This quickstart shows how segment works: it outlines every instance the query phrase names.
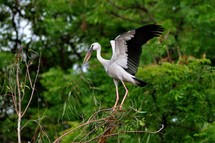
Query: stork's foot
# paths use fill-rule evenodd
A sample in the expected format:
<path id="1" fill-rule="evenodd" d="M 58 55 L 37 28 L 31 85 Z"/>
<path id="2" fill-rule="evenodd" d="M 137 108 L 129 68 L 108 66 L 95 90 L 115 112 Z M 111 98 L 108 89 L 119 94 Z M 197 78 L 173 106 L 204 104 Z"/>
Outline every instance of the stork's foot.
<path id="1" fill-rule="evenodd" d="M 122 105 L 120 105 L 119 108 L 120 112 L 122 109 Z"/>
<path id="2" fill-rule="evenodd" d="M 115 111 L 117 110 L 117 106 L 113 106 L 112 108 L 114 112 Z"/>
<path id="3" fill-rule="evenodd" d="M 123 111 L 122 106 L 113 106 L 112 108 L 113 112 L 117 111 L 121 111 L 119 112 Z"/>
<path id="4" fill-rule="evenodd" d="M 112 107 L 113 111 L 117 111 L 118 110 L 122 111 L 122 106 L 114 106 Z"/>

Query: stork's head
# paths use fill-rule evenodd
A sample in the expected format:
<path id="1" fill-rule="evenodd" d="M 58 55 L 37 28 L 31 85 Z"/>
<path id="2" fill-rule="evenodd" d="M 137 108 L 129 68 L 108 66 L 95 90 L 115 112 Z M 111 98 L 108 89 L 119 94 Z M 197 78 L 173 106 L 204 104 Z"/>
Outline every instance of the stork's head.
<path id="1" fill-rule="evenodd" d="M 100 48 L 100 44 L 98 43 L 93 43 L 88 50 L 86 55 L 84 59 L 84 63 L 88 62 L 88 61 L 90 58 L 93 51 L 94 50 L 98 50 Z"/>

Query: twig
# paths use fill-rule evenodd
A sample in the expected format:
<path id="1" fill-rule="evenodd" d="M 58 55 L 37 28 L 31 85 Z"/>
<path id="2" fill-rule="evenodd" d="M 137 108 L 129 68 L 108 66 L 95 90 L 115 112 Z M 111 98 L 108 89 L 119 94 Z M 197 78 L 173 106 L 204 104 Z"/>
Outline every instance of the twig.
<path id="1" fill-rule="evenodd" d="M 130 9 L 133 10 L 135 9 L 135 11 L 137 10 L 141 10 L 140 14 L 141 13 L 142 14 L 143 12 L 147 15 L 149 16 L 149 20 L 145 20 L 137 21 L 130 19 L 126 17 L 120 16 L 119 14 L 115 13 L 112 11 L 109 13 L 116 17 L 120 18 L 124 20 L 133 22 L 138 23 L 146 23 L 151 21 L 155 23 L 155 21 L 153 17 L 149 12 L 147 8 L 142 5 L 133 5 L 125 7 L 121 6 L 118 5 L 110 0 L 107 1 L 112 5 L 112 6 L 118 10 L 121 10 L 122 11 Z M 145 15 L 143 16 L 141 16 L 145 18 L 145 16 Z"/>
<path id="2" fill-rule="evenodd" d="M 99 110 L 91 115 L 88 120 L 88 121 L 95 117 L 95 116 L 101 112 L 106 111 L 112 111 L 114 109 L 110 108 L 106 108 L 108 109 L 103 109 Z"/>
<path id="3" fill-rule="evenodd" d="M 136 23 L 141 24 L 141 22 L 136 20 L 131 19 L 127 17 L 124 17 L 112 11 L 110 11 L 109 14 L 110 14 L 123 20 L 124 20 Z M 144 23 L 147 23 L 147 21 L 144 21 Z"/>
<path id="4" fill-rule="evenodd" d="M 21 108 L 22 110 L 21 106 L 22 100 L 20 88 L 19 72 L 19 67 L 20 69 L 19 65 L 19 61 L 17 61 L 16 66 L 16 82 L 18 94 L 18 113 L 17 111 L 18 115 L 17 113 L 18 118 L 17 125 L 18 142 L 19 143 L 21 143 L 21 121 L 22 115 L 21 111 L 22 113 Z"/>
<path id="5" fill-rule="evenodd" d="M 26 107 L 25 108 L 25 109 L 22 114 L 23 117 L 26 112 L 32 100 L 35 90 L 36 82 L 39 74 L 41 59 L 41 54 L 40 54 L 38 66 L 36 75 L 34 81 L 33 86 L 32 83 L 29 71 L 29 67 L 26 62 L 26 68 L 28 77 L 32 91 L 31 92 L 30 98 Z"/>
<path id="6" fill-rule="evenodd" d="M 113 114 L 111 115 L 106 116 L 108 117 L 97 119 L 93 119 L 96 117 L 97 117 L 100 112 L 105 111 L 109 111 L 113 109 L 111 108 L 107 108 L 109 109 L 102 109 L 93 113 L 85 123 L 83 123 L 76 127 L 66 132 L 55 140 L 54 143 L 59 143 L 62 139 L 63 138 L 68 135 L 74 132 L 83 127 L 85 128 L 86 126 L 91 124 L 92 123 L 96 123 L 95 127 L 90 131 L 83 136 L 80 141 L 76 142 L 77 137 L 73 139 L 72 143 L 73 142 L 78 143 L 89 143 L 93 141 L 94 140 L 105 141 L 100 139 L 104 139 L 108 137 L 115 136 L 120 134 L 131 133 L 146 133 L 155 134 L 160 132 L 164 127 L 164 125 L 162 125 L 162 127 L 156 131 L 123 131 L 114 133 L 110 133 L 114 130 L 115 130 L 115 127 L 117 127 L 116 123 L 118 120 L 116 122 L 116 119 Z M 93 131 L 103 126 L 106 128 L 102 133 L 101 133 L 95 137 L 92 138 L 86 141 L 83 141 L 92 134 L 91 133 L 95 132 Z M 107 135 L 106 132 L 107 132 L 109 133 Z M 109 132 L 107 131 L 111 131 Z"/>
<path id="7" fill-rule="evenodd" d="M 23 113 L 22 110 L 22 101 L 24 97 L 24 91 L 22 94 L 21 89 L 26 87 L 22 87 L 20 80 L 20 74 L 19 76 L 20 70 L 20 62 L 22 50 L 22 48 L 19 49 L 21 50 L 17 53 L 16 62 L 16 84 L 14 92 L 14 94 L 12 94 L 12 98 L 16 112 L 18 117 L 17 124 L 17 133 L 18 143 L 21 143 L 21 132 L 22 128 L 21 126 L 22 118 L 26 112 L 30 104 L 33 97 L 35 91 L 35 87 L 37 79 L 39 72 L 40 63 L 41 59 L 41 54 L 40 56 L 38 66 L 37 72 L 34 81 L 33 85 L 32 82 L 29 70 L 29 66 L 26 62 L 26 70 L 28 79 L 30 83 L 31 91 L 30 99 L 29 100 L 26 107 L 25 108 Z M 17 90 L 17 95 L 16 93 Z M 18 101 L 17 99 L 18 97 Z"/>
<path id="8" fill-rule="evenodd" d="M 82 127 L 90 124 L 96 122 L 104 121 L 108 118 L 103 118 L 96 120 L 92 120 L 88 121 L 85 123 L 84 123 L 73 129 L 68 131 L 56 139 L 53 143 L 59 143 L 60 140 L 67 135 Z"/>
<path id="9" fill-rule="evenodd" d="M 152 132 L 154 131 L 124 131 L 116 133 L 114 133 L 102 136 L 103 137 L 108 137 L 115 136 L 120 134 L 131 133 L 146 133 L 155 134 L 160 132 L 164 127 L 164 125 L 162 125 L 161 128 L 156 131 Z M 92 142 L 92 141 L 100 138 L 101 136 L 100 135 L 96 137 L 84 142 L 80 142 L 83 143 L 88 143 Z"/>
<path id="10" fill-rule="evenodd" d="M 107 1 L 114 7 L 120 10 L 126 10 L 127 8 L 120 6 L 117 5 L 110 0 Z"/>
<path id="11" fill-rule="evenodd" d="M 91 115 L 87 121 L 88 123 L 90 120 L 94 120 L 92 119 L 97 116 L 100 112 L 106 111 L 110 111 L 108 110 L 112 111 L 112 108 L 108 108 L 106 109 L 102 109 L 97 111 Z M 85 138 L 89 135 L 95 130 L 99 127 L 105 124 L 107 124 L 105 123 L 109 120 L 107 120 L 102 124 L 97 126 L 85 135 L 81 140 L 81 141 L 85 139 L 83 138 Z M 73 142 L 74 142 L 78 136 L 76 136 L 76 138 L 74 138 Z M 107 119 L 109 118 L 108 116 Z"/>
<path id="12" fill-rule="evenodd" d="M 51 141 L 48 136 L 44 130 L 42 126 L 37 120 L 32 120 L 37 123 L 40 128 L 40 129 L 42 132 L 46 137 L 50 143 L 51 143 Z"/>
<path id="13" fill-rule="evenodd" d="M 17 93 L 12 94 L 14 93 L 11 93 L 12 98 L 15 110 L 17 115 L 18 115 L 17 103 L 16 94 Z"/>
<path id="14" fill-rule="evenodd" d="M 84 139 L 97 129 L 106 123 L 106 122 L 102 124 L 97 126 L 85 135 L 80 141 L 81 142 L 83 142 Z M 72 140 L 75 141 L 75 140 L 76 139 Z"/>

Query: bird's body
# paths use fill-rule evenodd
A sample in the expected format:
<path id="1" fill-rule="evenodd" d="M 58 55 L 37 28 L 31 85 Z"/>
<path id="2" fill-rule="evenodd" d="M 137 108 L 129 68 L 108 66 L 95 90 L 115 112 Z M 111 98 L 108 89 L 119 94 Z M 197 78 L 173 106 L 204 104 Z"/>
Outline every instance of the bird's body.
<path id="1" fill-rule="evenodd" d="M 97 58 L 102 65 L 109 76 L 112 77 L 116 88 L 116 101 L 113 107 L 113 110 L 115 110 L 117 106 L 119 98 L 118 89 L 118 82 L 120 81 L 123 85 L 126 91 L 125 95 L 124 96 L 120 105 L 120 110 L 128 93 L 128 89 L 126 87 L 124 82 L 129 82 L 135 85 L 141 86 L 145 86 L 146 82 L 143 81 L 136 78 L 135 75 L 137 71 L 139 65 L 139 61 L 142 50 L 142 45 L 146 43 L 149 40 L 160 35 L 163 31 L 163 28 L 158 25 L 152 24 L 150 25 L 143 26 L 135 30 L 129 31 L 116 37 L 115 40 L 111 40 L 110 42 L 112 47 L 112 52 L 113 52 L 112 56 L 110 60 L 103 59 L 101 56 L 101 47 L 99 43 L 93 43 L 88 51 L 87 55 L 85 57 L 84 62 L 87 62 L 89 59 L 93 50 L 97 50 Z"/>

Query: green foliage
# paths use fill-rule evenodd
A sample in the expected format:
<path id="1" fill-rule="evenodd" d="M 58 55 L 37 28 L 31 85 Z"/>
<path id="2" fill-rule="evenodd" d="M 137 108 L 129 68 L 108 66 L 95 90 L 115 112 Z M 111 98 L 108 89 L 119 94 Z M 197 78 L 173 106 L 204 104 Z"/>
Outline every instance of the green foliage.
<path id="1" fill-rule="evenodd" d="M 42 97 L 48 108 L 49 106 L 49 113 L 52 113 L 48 116 L 52 116 L 58 120 L 74 120 L 81 117 L 83 115 L 81 115 L 83 111 L 82 106 L 88 106 L 90 105 L 85 105 L 86 100 L 92 100 L 91 97 L 87 96 L 89 92 L 89 83 L 80 75 L 75 74 L 70 71 L 66 72 L 59 68 L 52 68 L 47 72 L 41 75 L 41 83 L 45 90 L 42 95 Z M 58 112 L 54 112 L 52 111 L 57 111 Z"/>
<path id="2" fill-rule="evenodd" d="M 0 59 L 3 59 L 1 60 L 0 61 L 0 83 L 1 81 L 0 88 L 1 89 L 0 92 L 2 94 L 4 94 L 6 90 L 4 87 L 8 84 L 7 75 L 8 74 L 7 71 L 8 65 L 10 65 L 12 63 L 13 59 L 14 58 L 12 54 L 7 52 L 0 52 Z M 5 99 L 1 98 L 0 99 L 0 103 L 1 102 L 1 100 L 3 105 L 3 100 Z"/>
<path id="3" fill-rule="evenodd" d="M 175 64 L 165 63 L 161 65 L 150 65 L 140 70 L 138 75 L 150 83 L 145 89 L 141 90 L 132 90 L 130 94 L 135 101 L 135 105 L 137 109 L 143 110 L 147 111 L 146 121 L 146 125 L 150 128 L 155 128 L 155 125 L 160 124 L 164 124 L 164 130 L 161 132 L 165 135 L 161 139 L 167 142 L 190 142 L 195 140 L 194 134 L 200 132 L 201 129 L 204 128 L 206 122 L 210 122 L 213 121 L 214 117 L 213 113 L 215 108 L 213 104 L 215 99 L 215 94 L 214 90 L 215 84 L 214 79 L 215 75 L 214 68 L 206 64 L 211 63 L 206 59 L 202 59 L 200 60 L 191 58 L 187 60 L 188 64 L 181 64 L 182 60 Z"/>
<path id="4" fill-rule="evenodd" d="M 4 70 L 4 67 L 5 69 L 7 65 L 11 64 L 11 62 L 13 59 L 13 55 L 11 53 L 7 52 L 1 52 L 0 55 L 0 59 L 3 59 L 1 60 L 0 61 L 0 69 Z"/>
<path id="5" fill-rule="evenodd" d="M 195 134 L 195 136 L 197 139 L 197 140 L 199 143 L 206 142 L 206 143 L 213 142 L 215 141 L 215 122 L 211 123 L 205 123 L 205 124 L 204 126 L 200 132 L 201 133 Z"/>

